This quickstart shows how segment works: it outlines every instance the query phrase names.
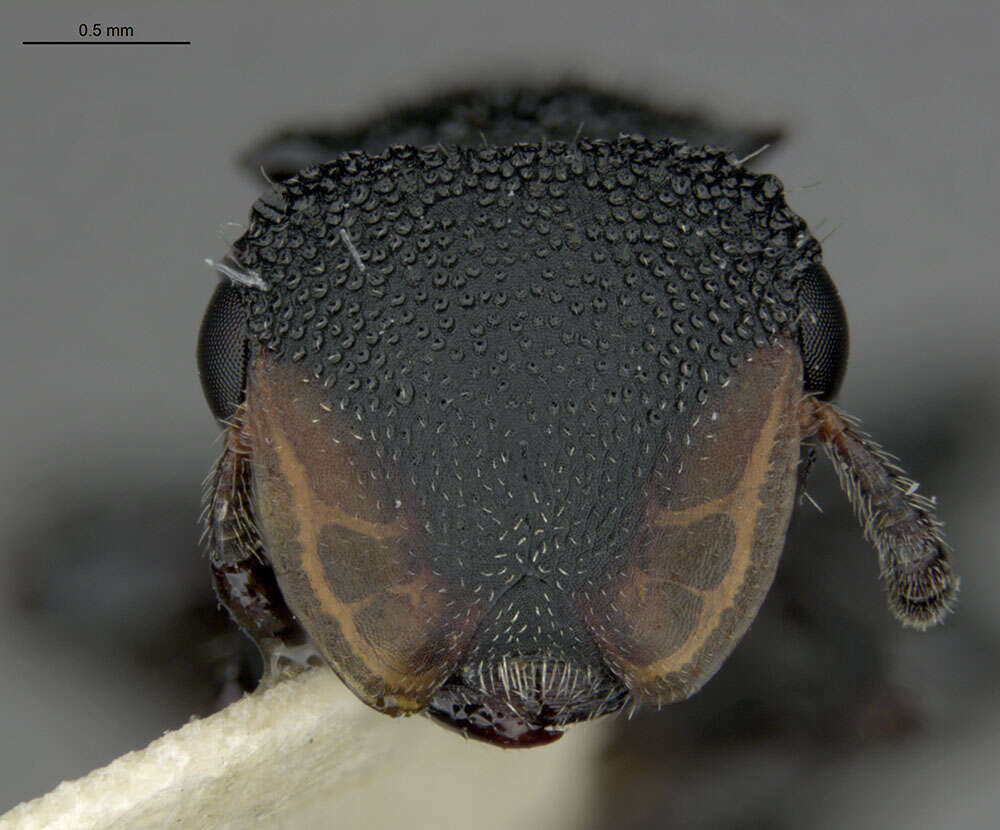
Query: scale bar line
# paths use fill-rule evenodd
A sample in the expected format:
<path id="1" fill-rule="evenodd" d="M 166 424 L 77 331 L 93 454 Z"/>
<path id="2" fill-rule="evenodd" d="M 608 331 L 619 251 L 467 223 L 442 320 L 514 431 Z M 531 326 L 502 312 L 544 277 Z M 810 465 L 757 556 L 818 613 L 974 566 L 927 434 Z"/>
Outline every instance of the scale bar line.
<path id="1" fill-rule="evenodd" d="M 23 40 L 21 45 L 191 45 L 191 40 L 181 41 L 158 41 L 146 40 L 140 41 L 134 40 L 112 41 L 90 40 L 61 40 L 63 41 L 51 40 L 47 41 L 41 40 Z"/>

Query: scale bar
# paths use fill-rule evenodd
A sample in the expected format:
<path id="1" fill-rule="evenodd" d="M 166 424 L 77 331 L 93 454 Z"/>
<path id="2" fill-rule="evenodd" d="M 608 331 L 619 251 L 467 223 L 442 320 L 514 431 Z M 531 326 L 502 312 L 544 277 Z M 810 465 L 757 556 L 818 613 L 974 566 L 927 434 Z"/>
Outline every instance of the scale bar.
<path id="1" fill-rule="evenodd" d="M 105 41 L 99 40 L 61 40 L 63 41 L 51 40 L 47 41 L 41 40 L 23 40 L 21 45 L 191 45 L 191 40 L 181 41 L 157 41 L 145 40 L 141 41 L 135 40 Z"/>

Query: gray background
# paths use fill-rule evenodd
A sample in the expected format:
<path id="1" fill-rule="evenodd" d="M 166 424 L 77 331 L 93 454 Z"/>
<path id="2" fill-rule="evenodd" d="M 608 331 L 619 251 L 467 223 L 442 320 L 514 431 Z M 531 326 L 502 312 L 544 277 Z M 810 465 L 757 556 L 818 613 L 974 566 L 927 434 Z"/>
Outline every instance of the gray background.
<path id="1" fill-rule="evenodd" d="M 234 168 L 235 153 L 287 122 L 353 119 L 444 86 L 502 79 L 553 80 L 570 74 L 738 124 L 785 127 L 789 136 L 761 165 L 784 180 L 790 204 L 825 241 L 825 258 L 850 314 L 853 358 L 840 402 L 891 449 L 899 450 L 926 493 L 938 494 L 964 580 L 960 612 L 946 633 L 886 635 L 920 724 L 899 741 L 879 742 L 819 767 L 777 794 L 791 815 L 815 827 L 823 816 L 876 827 L 890 816 L 915 826 L 993 826 L 1000 719 L 994 689 L 1000 614 L 996 545 L 998 485 L 996 315 L 1000 294 L 995 265 L 999 155 L 997 14 L 994 3 L 595 2 L 397 3 L 367 1 L 321 6 L 267 3 L 181 3 L 154 10 L 125 4 L 4 4 L 0 61 L 3 156 L 0 457 L 0 753 L 0 811 L 180 725 L 205 703 L 178 680 L 185 654 L 161 654 L 162 633 L 146 629 L 148 618 L 181 620 L 190 594 L 208 586 L 195 522 L 200 481 L 216 454 L 215 429 L 202 400 L 192 361 L 197 325 L 216 278 L 201 260 L 222 255 L 260 188 Z M 192 46 L 20 46 L 21 39 L 74 39 L 80 22 L 133 26 L 139 39 L 192 39 Z M 851 533 L 853 565 L 864 571 L 866 602 L 879 603 L 872 562 Z M 803 538 L 816 540 L 830 529 L 820 517 Z M 937 663 L 906 662 L 914 650 L 940 656 Z"/>

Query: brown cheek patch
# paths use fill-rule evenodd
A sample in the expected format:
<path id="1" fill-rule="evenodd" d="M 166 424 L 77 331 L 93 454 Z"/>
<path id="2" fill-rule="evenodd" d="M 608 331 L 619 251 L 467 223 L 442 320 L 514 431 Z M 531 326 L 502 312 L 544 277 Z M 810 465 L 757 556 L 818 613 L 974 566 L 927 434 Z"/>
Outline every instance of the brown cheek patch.
<path id="1" fill-rule="evenodd" d="M 647 527 L 638 550 L 639 570 L 648 576 L 669 581 L 702 590 L 717 588 L 730 567 L 737 534 L 732 519 L 727 515 L 719 514 L 696 520 L 688 525 L 671 525 Z M 672 551 L 670 556 L 662 556 L 664 550 Z"/>
<path id="2" fill-rule="evenodd" d="M 357 531 L 351 530 L 331 523 L 324 526 L 319 532 L 318 545 L 324 581 L 341 601 L 349 603 L 358 602 L 378 590 L 397 585 L 407 584 L 412 576 L 409 565 L 404 557 L 399 556 L 400 537 L 396 535 L 383 539 L 373 538 Z"/>
<path id="3" fill-rule="evenodd" d="M 330 411 L 319 388 L 303 382 L 298 371 L 267 358 L 258 358 L 251 367 L 246 400 L 253 446 L 254 496 L 265 548 L 285 598 L 322 653 L 348 686 L 369 705 L 393 715 L 422 709 L 452 671 L 478 623 L 477 606 L 460 602 L 445 580 L 432 572 L 417 508 L 389 464 L 377 456 L 372 441 L 353 435 L 348 418 Z"/>
<path id="4" fill-rule="evenodd" d="M 581 604 L 605 658 L 637 694 L 664 703 L 688 697 L 714 674 L 748 628 L 770 586 L 783 544 L 793 503 L 799 447 L 798 412 L 803 373 L 797 350 L 789 344 L 766 348 L 754 353 L 726 388 L 700 410 L 688 436 L 674 436 L 649 482 L 642 523 L 619 571 L 609 574 L 603 591 L 590 592 Z"/>

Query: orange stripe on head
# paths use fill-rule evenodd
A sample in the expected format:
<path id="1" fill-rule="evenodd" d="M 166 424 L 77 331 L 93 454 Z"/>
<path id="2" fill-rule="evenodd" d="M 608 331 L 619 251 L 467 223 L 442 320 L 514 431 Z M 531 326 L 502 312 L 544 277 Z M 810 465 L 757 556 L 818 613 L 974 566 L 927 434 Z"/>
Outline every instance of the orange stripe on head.
<path id="1" fill-rule="evenodd" d="M 590 592 L 581 605 L 605 658 L 637 694 L 665 703 L 690 696 L 713 675 L 744 634 L 771 584 L 792 510 L 799 448 L 798 407 L 802 389 L 802 367 L 796 349 L 779 345 L 754 352 L 730 384 L 704 406 L 687 440 L 669 445 L 649 484 L 642 520 L 622 568 L 607 574 L 602 590 Z"/>
<path id="2" fill-rule="evenodd" d="M 392 468 L 374 452 L 373 443 L 354 436 L 343 419 L 321 407 L 319 389 L 302 381 L 293 369 L 261 357 L 251 369 L 247 406 L 253 443 L 255 501 L 267 553 L 284 596 L 320 650 L 348 686 L 369 705 L 394 715 L 421 710 L 454 668 L 478 620 L 474 606 L 459 602 L 445 579 L 432 571 L 416 508 Z"/>

